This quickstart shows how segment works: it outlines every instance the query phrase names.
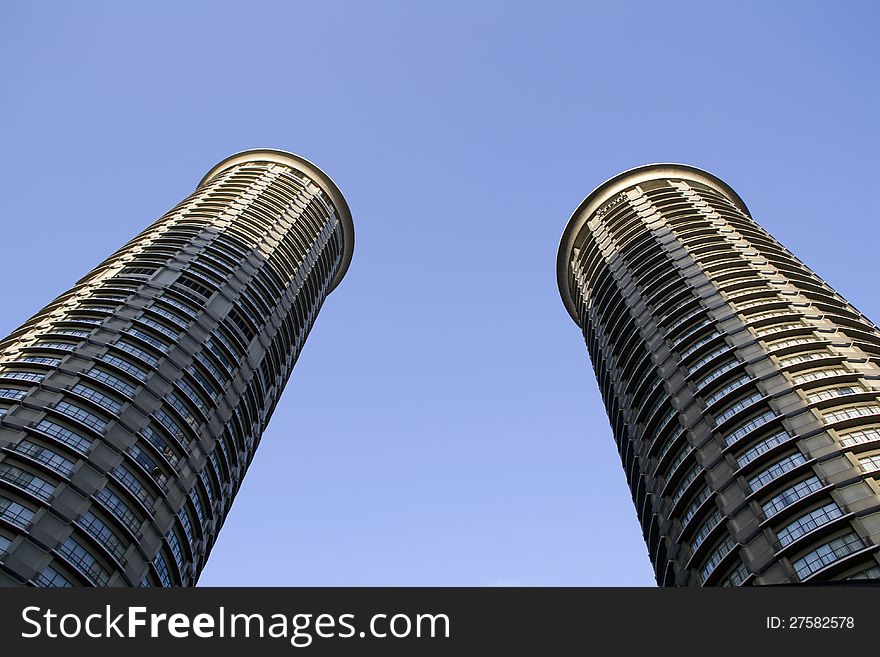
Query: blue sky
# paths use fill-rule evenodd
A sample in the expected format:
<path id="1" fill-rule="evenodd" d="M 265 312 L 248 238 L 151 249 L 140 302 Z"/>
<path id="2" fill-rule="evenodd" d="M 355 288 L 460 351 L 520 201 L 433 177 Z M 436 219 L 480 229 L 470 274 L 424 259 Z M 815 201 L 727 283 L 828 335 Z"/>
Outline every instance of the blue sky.
<path id="1" fill-rule="evenodd" d="M 202 585 L 653 585 L 652 572 L 582 338 L 559 301 L 554 270 L 557 242 L 569 215 L 592 188 L 623 169 L 654 161 L 681 161 L 714 171 L 740 193 L 757 220 L 871 318 L 880 318 L 876 288 L 880 92 L 877 2 L 541 2 L 256 2 L 5 2 L 0 5 L 0 209 L 3 289 L 0 334 L 10 331 L 191 191 L 209 168 L 234 151 L 261 146 L 291 150 L 311 159 L 336 180 L 351 206 L 358 238 L 351 270 L 323 308 L 202 577 Z"/>

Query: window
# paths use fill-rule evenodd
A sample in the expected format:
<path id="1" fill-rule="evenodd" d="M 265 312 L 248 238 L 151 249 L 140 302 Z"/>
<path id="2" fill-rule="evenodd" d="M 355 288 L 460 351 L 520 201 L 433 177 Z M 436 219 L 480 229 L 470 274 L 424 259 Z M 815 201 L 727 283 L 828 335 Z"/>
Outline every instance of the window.
<path id="1" fill-rule="evenodd" d="M 142 349 L 122 340 L 118 340 L 113 346 L 134 356 L 154 367 L 158 365 L 158 359 Z"/>
<path id="2" fill-rule="evenodd" d="M 38 342 L 33 346 L 43 349 L 55 349 L 67 351 L 73 351 L 79 343 L 72 343 L 52 341 L 53 342 L 47 341 L 45 342 Z"/>
<path id="3" fill-rule="evenodd" d="M 28 440 L 25 440 L 12 447 L 13 450 L 28 457 L 54 471 L 64 477 L 69 477 L 72 473 L 75 465 L 73 461 L 63 457 L 51 450 L 36 444 Z"/>
<path id="4" fill-rule="evenodd" d="M 700 464 L 695 464 L 679 484 L 672 496 L 672 502 L 673 506 L 679 501 L 689 486 L 698 476 L 701 470 Z"/>
<path id="5" fill-rule="evenodd" d="M 35 430 L 51 437 L 80 453 L 86 454 L 92 445 L 93 441 L 84 437 L 69 429 L 49 420 L 42 420 L 36 425 Z"/>
<path id="6" fill-rule="evenodd" d="M 175 439 L 185 444 L 186 440 L 186 435 L 175 421 L 171 417 L 169 414 L 160 408 L 155 411 L 153 415 L 154 417 L 164 429 L 168 431 Z"/>
<path id="7" fill-rule="evenodd" d="M 166 540 L 170 548 L 179 572 L 183 573 L 185 562 L 184 556 L 178 539 L 172 528 L 166 533 Z"/>
<path id="8" fill-rule="evenodd" d="M 135 535 L 139 535 L 140 522 L 124 501 L 118 496 L 104 487 L 95 493 L 95 499 L 99 501 L 108 511 Z"/>
<path id="9" fill-rule="evenodd" d="M 176 383 L 179 389 L 184 392 L 184 393 L 196 407 L 206 413 L 210 410 L 210 406 L 205 402 L 199 392 L 183 378 L 180 378 Z"/>
<path id="10" fill-rule="evenodd" d="M 161 554 L 157 554 L 153 561 L 153 564 L 158 574 L 163 587 L 172 587 L 172 582 L 169 570 L 165 561 Z"/>
<path id="11" fill-rule="evenodd" d="M 695 552 L 709 535 L 721 522 L 724 517 L 720 510 L 717 510 L 704 521 L 695 535 L 691 542 L 691 551 Z"/>
<path id="12" fill-rule="evenodd" d="M 194 486 L 190 491 L 189 496 L 193 504 L 195 509 L 201 525 L 204 526 L 205 522 L 205 518 L 203 508 L 199 497 Z"/>
<path id="13" fill-rule="evenodd" d="M 880 579 L 880 566 L 875 565 L 868 568 L 846 578 L 846 580 L 869 580 Z"/>
<path id="14" fill-rule="evenodd" d="M 11 540 L 4 536 L 0 534 L 0 560 L 8 554 L 8 550 L 11 544 Z"/>
<path id="15" fill-rule="evenodd" d="M 756 429 L 772 421 L 777 417 L 774 412 L 770 411 L 749 420 L 724 436 L 725 445 L 730 446 L 734 444 Z"/>
<path id="16" fill-rule="evenodd" d="M 861 538 L 856 533 L 850 533 L 831 541 L 810 552 L 800 559 L 794 561 L 792 565 L 801 581 L 814 574 L 823 568 L 851 554 L 857 552 L 865 546 Z"/>
<path id="17" fill-rule="evenodd" d="M 177 340 L 179 336 L 179 333 L 170 329 L 164 325 L 144 315 L 137 320 L 149 326 L 155 330 L 172 339 L 173 340 Z"/>
<path id="18" fill-rule="evenodd" d="M 159 300 L 182 311 L 189 316 L 194 317 L 198 314 L 196 311 L 187 305 L 167 295 L 163 295 L 158 297 Z"/>
<path id="19" fill-rule="evenodd" d="M 193 551 L 196 544 L 196 540 L 192 524 L 189 515 L 183 506 L 178 513 L 178 517 L 184 529 L 185 534 Z"/>
<path id="20" fill-rule="evenodd" d="M 860 466 L 864 472 L 869 473 L 880 471 L 880 454 L 876 454 L 859 460 Z"/>
<path id="21" fill-rule="evenodd" d="M 756 334 L 761 337 L 788 330 L 807 328 L 803 323 L 797 322 L 799 323 L 789 323 L 772 325 L 756 329 Z M 786 312 L 785 314 L 790 314 Z"/>
<path id="22" fill-rule="evenodd" d="M 42 356 L 25 356 L 11 362 L 19 362 L 40 364 L 50 366 L 56 366 L 60 364 L 61 360 L 62 359 Z"/>
<path id="23" fill-rule="evenodd" d="M 89 377 L 101 382 L 118 391 L 127 397 L 133 397 L 135 389 L 134 387 L 121 379 L 109 373 L 94 367 L 86 373 Z"/>
<path id="24" fill-rule="evenodd" d="M 0 377 L 8 379 L 26 380 L 38 383 L 42 381 L 45 376 L 45 374 L 26 371 L 0 371 Z"/>
<path id="25" fill-rule="evenodd" d="M 786 508 L 801 499 L 821 489 L 823 486 L 820 480 L 814 475 L 809 478 L 797 483 L 771 498 L 769 501 L 762 505 L 762 509 L 764 516 L 768 518 Z"/>
<path id="26" fill-rule="evenodd" d="M 880 405 L 873 404 L 871 405 L 859 406 L 833 410 L 822 415 L 823 419 L 826 423 L 833 423 L 861 417 L 865 417 L 880 414 Z"/>
<path id="27" fill-rule="evenodd" d="M 72 583 L 51 566 L 46 566 L 34 579 L 34 583 L 40 587 L 72 587 Z"/>
<path id="28" fill-rule="evenodd" d="M 133 327 L 126 330 L 126 333 L 143 341 L 155 348 L 159 351 L 164 353 L 168 351 L 168 346 L 163 342 L 143 331 Z"/>
<path id="29" fill-rule="evenodd" d="M 118 415 L 122 407 L 121 404 L 110 397 L 82 383 L 77 383 L 70 391 L 88 399 L 113 414 Z"/>
<path id="30" fill-rule="evenodd" d="M 747 450 L 737 458 L 737 463 L 740 468 L 744 467 L 759 456 L 786 442 L 792 438 L 784 429 L 763 440 L 753 446 Z"/>
<path id="31" fill-rule="evenodd" d="M 107 353 L 99 357 L 104 361 L 127 373 L 142 382 L 146 381 L 147 375 L 146 371 L 110 353 Z"/>
<path id="32" fill-rule="evenodd" d="M 840 443 L 845 447 L 850 447 L 875 441 L 880 440 L 880 430 L 876 427 L 870 427 L 847 433 L 841 436 Z"/>
<path id="33" fill-rule="evenodd" d="M 688 370 L 691 375 L 713 360 L 730 350 L 730 348 L 727 344 L 713 350 L 688 367 Z"/>
<path id="34" fill-rule="evenodd" d="M 740 361 L 736 360 L 732 360 L 725 363 L 699 381 L 696 385 L 697 389 L 701 389 L 728 371 L 734 368 L 740 364 Z"/>
<path id="35" fill-rule="evenodd" d="M 715 424 L 716 428 L 740 412 L 756 403 L 765 397 L 761 392 L 755 392 L 739 400 L 729 406 L 722 412 L 715 417 Z"/>
<path id="36" fill-rule="evenodd" d="M 152 497 L 142 483 L 123 465 L 119 465 L 112 472 L 113 476 L 133 495 L 148 509 L 152 509 Z"/>
<path id="37" fill-rule="evenodd" d="M 101 520 L 90 511 L 86 511 L 76 522 L 81 527 L 99 543 L 104 546 L 117 561 L 122 561 L 125 551 L 125 545 L 111 529 Z"/>
<path id="38" fill-rule="evenodd" d="M 106 427 L 106 422 L 102 420 L 95 415 L 71 403 L 65 401 L 61 401 L 56 404 L 54 408 L 55 411 L 75 420 L 99 433 L 103 433 Z"/>
<path id="39" fill-rule="evenodd" d="M 814 394 L 808 395 L 808 401 L 810 404 L 830 399 L 867 392 L 865 389 L 858 385 L 850 385 L 848 386 L 838 387 L 822 390 Z"/>
<path id="40" fill-rule="evenodd" d="M 204 366 L 216 379 L 221 384 L 225 381 L 225 377 L 215 365 L 201 352 L 197 352 L 194 356 L 196 360 Z"/>
<path id="41" fill-rule="evenodd" d="M 0 495 L 0 518 L 22 529 L 26 529 L 29 525 L 34 515 L 34 511 L 25 507 L 19 503 Z"/>
<path id="42" fill-rule="evenodd" d="M 697 512 L 702 505 L 711 495 L 711 490 L 706 486 L 701 489 L 690 503 L 682 516 L 681 520 L 682 526 L 686 526 Z"/>
<path id="43" fill-rule="evenodd" d="M 729 535 L 722 538 L 712 551 L 707 558 L 701 571 L 702 581 L 705 581 L 712 573 L 715 569 L 736 546 L 736 542 Z"/>
<path id="44" fill-rule="evenodd" d="M 0 464 L 0 479 L 14 485 L 44 501 L 49 501 L 55 490 L 55 486 L 40 477 L 4 462 Z"/>
<path id="45" fill-rule="evenodd" d="M 141 432 L 141 436 L 145 438 L 172 466 L 176 465 L 178 458 L 173 450 L 159 433 L 154 430 L 151 426 L 146 426 Z"/>
<path id="46" fill-rule="evenodd" d="M 786 339 L 774 342 L 768 343 L 767 346 L 770 351 L 776 351 L 793 346 L 811 343 L 818 341 L 814 334 L 810 336 Z"/>
<path id="47" fill-rule="evenodd" d="M 751 381 L 751 377 L 745 373 L 733 381 L 727 384 L 717 391 L 705 399 L 705 405 L 707 408 L 713 405 L 735 390 Z"/>
<path id="48" fill-rule="evenodd" d="M 0 388 L 0 398 L 7 399 L 15 400 L 19 400 L 25 397 L 27 391 L 18 389 L 10 388 Z"/>
<path id="49" fill-rule="evenodd" d="M 838 518 L 842 517 L 843 513 L 835 502 L 831 502 L 800 517 L 777 532 L 777 536 L 781 546 L 785 547 L 808 533 Z"/>
<path id="50" fill-rule="evenodd" d="M 184 319 L 158 305 L 154 305 L 149 309 L 153 312 L 161 316 L 182 328 L 186 328 L 190 322 Z"/>
<path id="51" fill-rule="evenodd" d="M 185 370 L 202 386 L 212 399 L 216 400 L 220 393 L 211 381 L 206 377 L 197 369 L 191 365 Z"/>
<path id="52" fill-rule="evenodd" d="M 128 448 L 126 451 L 131 458 L 148 474 L 161 483 L 164 481 L 164 476 L 154 460 L 138 446 L 135 445 Z"/>
<path id="53" fill-rule="evenodd" d="M 73 538 L 69 538 L 56 548 L 58 553 L 62 556 L 96 586 L 101 587 L 106 585 L 109 580 L 109 574 L 91 553 Z"/>
<path id="54" fill-rule="evenodd" d="M 83 330 L 79 329 L 65 329 L 53 328 L 50 333 L 61 335 L 68 335 L 78 337 L 87 337 L 90 333 L 90 331 Z"/>
<path id="55" fill-rule="evenodd" d="M 748 571 L 742 562 L 740 562 L 732 569 L 730 573 L 719 582 L 719 586 L 724 587 L 740 587 L 742 584 L 749 575 Z"/>
<path id="56" fill-rule="evenodd" d="M 793 381 L 797 384 L 802 384 L 821 379 L 852 374 L 852 372 L 843 368 L 827 368 L 798 374 L 793 376 Z"/>
<path id="57" fill-rule="evenodd" d="M 182 401 L 182 400 L 173 393 L 168 393 L 165 398 L 169 405 L 177 411 L 184 419 L 190 427 L 197 431 L 199 427 L 200 423 L 193 415 L 187 406 Z"/>
<path id="58" fill-rule="evenodd" d="M 773 464 L 749 480 L 749 487 L 753 492 L 770 483 L 775 479 L 805 463 L 806 459 L 801 452 L 797 452 L 788 456 Z"/>
<path id="59" fill-rule="evenodd" d="M 830 357 L 834 355 L 826 351 L 821 352 L 816 352 L 804 354 L 799 354 L 783 358 L 779 358 L 779 367 L 786 367 L 801 363 Z"/>

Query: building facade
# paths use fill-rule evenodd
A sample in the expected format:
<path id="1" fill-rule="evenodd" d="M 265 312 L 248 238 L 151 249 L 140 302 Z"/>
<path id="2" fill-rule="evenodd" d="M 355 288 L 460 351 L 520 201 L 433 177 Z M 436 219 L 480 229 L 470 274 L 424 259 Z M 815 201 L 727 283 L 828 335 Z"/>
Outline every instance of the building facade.
<path id="1" fill-rule="evenodd" d="M 880 528 L 880 330 L 762 228 L 751 217 L 741 198 L 719 178 L 690 166 L 661 164 L 640 167 L 610 179 L 589 195 L 573 214 L 563 235 L 557 261 L 558 284 L 565 307 L 583 332 L 659 585 L 666 586 L 733 586 L 880 578 L 877 550 Z"/>
<path id="2" fill-rule="evenodd" d="M 212 169 L 191 195 L 116 252 L 0 343 L 0 584 L 47 586 L 185 586 L 195 584 L 284 386 L 326 295 L 342 280 L 353 254 L 353 226 L 348 206 L 336 185 L 317 167 L 296 155 L 268 149 L 249 151 L 228 158 Z"/>

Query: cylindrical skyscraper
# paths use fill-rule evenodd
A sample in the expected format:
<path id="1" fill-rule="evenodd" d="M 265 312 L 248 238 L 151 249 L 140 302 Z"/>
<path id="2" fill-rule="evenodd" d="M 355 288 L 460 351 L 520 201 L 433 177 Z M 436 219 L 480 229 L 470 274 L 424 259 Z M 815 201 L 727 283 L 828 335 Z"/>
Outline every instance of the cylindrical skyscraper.
<path id="1" fill-rule="evenodd" d="M 193 194 L 150 226 L 0 343 L 0 585 L 178 586 L 195 584 L 277 401 L 325 297 L 343 278 L 352 257 L 354 238 L 350 211 L 339 189 L 320 169 L 297 155 L 263 148 L 234 155 L 210 170 Z"/>
<path id="2" fill-rule="evenodd" d="M 880 330 L 753 221 L 739 195 L 715 176 L 690 166 L 657 163 L 617 175 L 593 191 L 575 211 L 562 236 L 557 263 L 558 284 L 565 307 L 583 331 L 656 575 L 660 585 L 745 585 L 880 578 L 877 554 L 880 526 Z"/>

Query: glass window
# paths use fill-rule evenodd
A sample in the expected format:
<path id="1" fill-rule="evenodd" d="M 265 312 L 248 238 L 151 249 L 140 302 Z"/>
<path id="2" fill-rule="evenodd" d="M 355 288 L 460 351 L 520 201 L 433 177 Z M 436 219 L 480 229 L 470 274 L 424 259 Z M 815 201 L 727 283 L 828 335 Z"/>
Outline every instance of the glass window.
<path id="1" fill-rule="evenodd" d="M 133 397 L 135 391 L 134 387 L 121 379 L 96 367 L 92 367 L 86 374 L 89 377 L 101 382 L 118 391 L 129 398 Z"/>
<path id="2" fill-rule="evenodd" d="M 821 481 L 814 475 L 809 478 L 797 483 L 771 498 L 769 501 L 762 505 L 762 509 L 764 516 L 768 518 L 784 509 L 799 500 L 819 490 L 823 487 Z"/>
<path id="3" fill-rule="evenodd" d="M 7 399 L 15 400 L 19 400 L 25 397 L 26 391 L 21 389 L 9 388 L 0 387 L 0 398 Z"/>
<path id="4" fill-rule="evenodd" d="M 66 401 L 61 401 L 56 404 L 54 408 L 55 411 L 75 420 L 99 433 L 103 433 L 106 427 L 106 422 L 102 420 L 95 415 L 78 406 Z"/>
<path id="5" fill-rule="evenodd" d="M 880 454 L 869 456 L 859 460 L 859 464 L 864 472 L 869 473 L 877 472 L 880 468 Z"/>
<path id="6" fill-rule="evenodd" d="M 107 395 L 96 390 L 82 383 L 77 383 L 70 391 L 88 399 L 113 414 L 118 415 L 121 409 L 122 405 Z"/>
<path id="7" fill-rule="evenodd" d="M 688 368 L 690 374 L 694 373 L 707 364 L 730 350 L 729 346 L 726 344 L 713 350 L 699 359 Z"/>
<path id="8" fill-rule="evenodd" d="M 742 562 L 740 562 L 734 567 L 728 575 L 719 582 L 719 586 L 724 587 L 740 587 L 742 584 L 749 575 L 748 571 Z"/>
<path id="9" fill-rule="evenodd" d="M 24 380 L 39 383 L 45 378 L 45 374 L 27 371 L 13 371 L 5 370 L 0 372 L 0 377 L 8 379 Z"/>
<path id="10" fill-rule="evenodd" d="M 801 581 L 814 574 L 823 568 L 851 554 L 857 552 L 865 546 L 861 538 L 856 533 L 850 533 L 831 541 L 808 553 L 803 557 L 793 562 L 793 566 L 798 576 Z"/>
<path id="11" fill-rule="evenodd" d="M 60 545 L 56 549 L 58 553 L 62 556 L 96 586 L 101 587 L 106 585 L 109 580 L 109 574 L 92 554 L 84 547 L 70 536 Z"/>
<path id="12" fill-rule="evenodd" d="M 81 515 L 77 522 L 81 527 L 99 543 L 107 548 L 117 561 L 122 561 L 125 551 L 125 545 L 111 529 L 100 519 L 90 511 L 88 511 Z"/>
<path id="13" fill-rule="evenodd" d="M 725 397 L 730 393 L 748 383 L 752 380 L 748 374 L 744 374 L 727 384 L 705 399 L 705 406 L 710 407 Z"/>
<path id="14" fill-rule="evenodd" d="M 760 392 L 755 392 L 738 400 L 726 408 L 715 417 L 715 426 L 717 427 L 747 408 L 762 400 L 765 396 Z"/>
<path id="15" fill-rule="evenodd" d="M 75 465 L 74 462 L 56 453 L 48 448 L 38 445 L 28 440 L 24 440 L 12 447 L 13 450 L 28 457 L 54 471 L 64 477 L 69 477 L 72 473 Z"/>
<path id="16" fill-rule="evenodd" d="M 744 467 L 759 456 L 784 443 L 792 439 L 792 438 L 784 429 L 762 440 L 748 449 L 737 458 L 737 463 L 740 468 Z"/>
<path id="17" fill-rule="evenodd" d="M 697 390 L 701 389 L 728 371 L 736 367 L 740 364 L 740 360 L 736 360 L 729 361 L 721 365 L 714 371 L 707 375 L 696 384 Z"/>
<path id="18" fill-rule="evenodd" d="M 736 547 L 736 543 L 730 535 L 721 538 L 707 558 L 701 570 L 702 581 L 705 581 L 730 552 Z"/>
<path id="19" fill-rule="evenodd" d="M 778 531 L 777 536 L 780 544 L 783 548 L 810 532 L 838 518 L 842 517 L 843 513 L 836 503 L 832 502 L 819 508 L 809 512 L 798 518 Z"/>
<path id="20" fill-rule="evenodd" d="M 843 368 L 838 367 L 836 368 L 829 368 L 811 371 L 793 375 L 793 381 L 797 384 L 801 384 L 830 377 L 847 375 L 852 373 L 852 372 Z"/>
<path id="21" fill-rule="evenodd" d="M 858 385 L 848 385 L 822 390 L 808 396 L 808 403 L 814 403 L 835 398 L 867 392 L 865 389 Z"/>
<path id="22" fill-rule="evenodd" d="M 146 381 L 147 375 L 146 371 L 132 364 L 127 361 L 112 354 L 107 353 L 100 356 L 102 360 L 114 366 L 132 376 L 142 382 Z"/>
<path id="23" fill-rule="evenodd" d="M 880 440 L 880 430 L 876 427 L 869 427 L 847 433 L 841 436 L 840 443 L 845 447 L 850 447 L 875 441 Z"/>
<path id="24" fill-rule="evenodd" d="M 0 495 L 0 517 L 10 523 L 22 529 L 26 529 L 29 525 L 34 515 L 34 511 L 25 507 L 19 503 Z"/>
<path id="25" fill-rule="evenodd" d="M 873 404 L 869 405 L 837 409 L 822 414 L 823 420 L 827 423 L 832 423 L 862 417 L 866 417 L 880 414 L 880 405 Z"/>
<path id="26" fill-rule="evenodd" d="M 691 550 L 692 552 L 696 551 L 712 531 L 720 524 L 724 517 L 720 510 L 716 509 L 701 525 L 691 542 Z"/>
<path id="27" fill-rule="evenodd" d="M 754 492 L 786 473 L 805 463 L 806 459 L 800 451 L 783 458 L 762 471 L 755 476 L 749 479 L 749 488 Z"/>
<path id="28" fill-rule="evenodd" d="M 53 587 L 64 588 L 73 586 L 70 581 L 51 566 L 46 566 L 34 579 L 34 583 L 40 587 Z"/>
<path id="29" fill-rule="evenodd" d="M 157 554 L 153 561 L 153 564 L 158 574 L 163 587 L 172 587 L 172 582 L 169 570 L 165 561 L 161 554 Z"/>
<path id="30" fill-rule="evenodd" d="M 724 436 L 724 441 L 727 446 L 731 446 L 758 428 L 772 421 L 777 417 L 774 412 L 770 411 L 749 420 Z"/>
<path id="31" fill-rule="evenodd" d="M 154 367 L 158 365 L 158 359 L 144 350 L 123 340 L 118 340 L 113 346 L 134 356 Z"/>
<path id="32" fill-rule="evenodd" d="M 55 486 L 47 481 L 33 474 L 4 462 L 0 464 L 0 479 L 12 484 L 44 501 L 50 500 L 55 490 Z"/>
<path id="33" fill-rule="evenodd" d="M 139 532 L 140 522 L 125 502 L 116 494 L 104 487 L 98 490 L 95 494 L 95 499 L 99 501 L 108 511 L 134 534 L 138 536 Z"/>

